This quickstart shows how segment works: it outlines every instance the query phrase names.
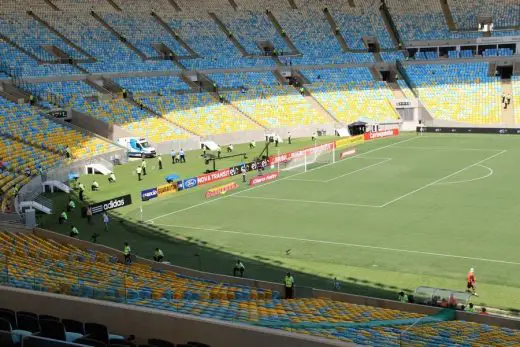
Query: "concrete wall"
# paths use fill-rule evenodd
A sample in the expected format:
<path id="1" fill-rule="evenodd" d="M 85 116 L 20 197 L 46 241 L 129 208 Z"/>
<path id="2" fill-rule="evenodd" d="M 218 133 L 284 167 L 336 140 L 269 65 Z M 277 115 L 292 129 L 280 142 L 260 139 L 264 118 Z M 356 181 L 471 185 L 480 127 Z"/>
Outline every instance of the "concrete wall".
<path id="1" fill-rule="evenodd" d="M 176 343 L 184 343 L 188 341 L 196 341 L 208 344 L 214 347 L 246 346 L 251 347 L 281 346 L 288 347 L 307 347 L 356 346 L 339 341 L 296 334 L 277 330 L 232 323 L 157 310 L 94 300 L 6 287 L 0 287 L 0 307 L 20 311 L 26 311 L 82 321 L 99 323 L 107 326 L 110 332 L 126 336 L 133 334 L 140 339 L 158 338 Z"/>
<path id="2" fill-rule="evenodd" d="M 122 137 L 131 137 L 136 135 L 127 131 L 116 125 L 112 124 L 108 124 L 94 117 L 84 113 L 74 110 L 72 110 L 71 114 L 72 118 L 71 123 L 79 127 L 83 128 L 89 131 L 114 141 Z"/>

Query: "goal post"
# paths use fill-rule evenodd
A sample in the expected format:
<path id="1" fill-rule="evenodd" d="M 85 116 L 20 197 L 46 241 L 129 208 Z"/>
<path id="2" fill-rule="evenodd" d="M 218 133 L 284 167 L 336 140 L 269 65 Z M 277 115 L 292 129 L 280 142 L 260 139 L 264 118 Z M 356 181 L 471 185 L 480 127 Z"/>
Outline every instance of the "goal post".
<path id="1" fill-rule="evenodd" d="M 336 156 L 334 146 L 328 146 L 320 145 L 322 146 L 317 146 L 300 151 L 292 153 L 290 159 L 279 163 L 279 171 L 307 172 L 308 171 L 325 165 L 329 165 L 336 162 Z"/>

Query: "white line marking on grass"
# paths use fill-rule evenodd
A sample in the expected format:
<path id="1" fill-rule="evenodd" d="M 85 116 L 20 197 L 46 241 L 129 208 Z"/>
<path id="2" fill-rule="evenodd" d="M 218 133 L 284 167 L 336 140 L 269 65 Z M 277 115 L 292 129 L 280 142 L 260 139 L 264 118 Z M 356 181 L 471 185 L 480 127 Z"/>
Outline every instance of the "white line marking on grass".
<path id="1" fill-rule="evenodd" d="M 331 179 L 323 181 L 326 183 L 328 183 L 337 179 L 351 175 L 373 167 L 376 166 L 383 164 L 393 159 L 390 158 L 388 158 L 380 162 L 375 163 L 359 169 L 340 175 Z"/>
<path id="2" fill-rule="evenodd" d="M 171 215 L 186 211 L 201 206 L 211 203 L 234 196 L 243 192 L 248 191 L 267 186 L 271 184 L 283 181 L 295 176 L 301 175 L 306 172 L 301 172 L 293 175 L 269 182 L 260 185 L 245 189 L 241 191 L 224 196 L 209 200 L 205 201 L 201 203 L 190 206 L 177 210 L 146 220 L 145 222 L 149 222 Z M 413 137 L 401 141 L 395 142 L 385 146 L 379 147 L 357 155 L 347 158 L 348 159 L 354 158 L 363 155 L 381 150 L 399 144 L 408 142 L 416 139 L 419 137 Z M 315 168 L 306 171 L 309 172 L 327 167 L 336 163 L 339 163 L 343 161 L 336 161 L 335 163 L 331 163 Z"/>
<path id="3" fill-rule="evenodd" d="M 476 165 L 479 167 L 487 168 L 488 172 L 486 175 L 479 177 L 471 179 L 465 180 L 454 181 L 442 182 L 436 184 L 438 185 L 446 185 L 463 183 L 467 183 L 475 181 L 484 179 L 494 174 L 494 170 L 489 167 L 484 165 Z"/>
<path id="4" fill-rule="evenodd" d="M 264 197 L 247 196 L 243 195 L 238 195 L 234 198 L 241 198 L 257 200 L 266 200 L 287 202 L 309 203 L 313 204 L 336 205 L 345 206 L 362 207 L 379 208 L 382 206 L 376 205 L 361 204 L 349 203 L 339 202 L 319 201 L 307 200 L 295 199 Z"/>
<path id="5" fill-rule="evenodd" d="M 436 184 L 442 181 L 458 174 L 472 167 L 477 166 L 486 161 L 501 155 L 507 152 L 507 150 L 503 150 L 499 152 L 492 155 L 473 164 L 467 166 L 459 170 L 441 178 L 412 191 L 402 195 L 380 206 L 385 207 L 396 202 L 427 188 Z"/>
<path id="6" fill-rule="evenodd" d="M 520 265 L 520 262 L 516 262 L 501 260 L 484 258 L 472 257 L 451 254 L 422 251 L 402 249 L 386 247 L 349 243 L 302 238 L 286 236 L 261 234 L 257 233 L 252 233 L 215 228 L 211 228 L 188 226 L 165 224 L 155 224 L 157 225 L 167 227 L 182 229 L 188 229 L 201 231 L 225 233 L 266 238 L 290 240 L 295 241 L 333 245 L 349 247 L 370 249 L 388 251 L 392 252 L 413 254 L 426 255 L 438 257 L 453 258 L 470 260 L 494 263 L 516 265 Z"/>
<path id="7" fill-rule="evenodd" d="M 400 149 L 404 149 L 425 150 L 439 150 L 460 151 L 493 151 L 498 152 L 502 150 L 500 149 L 493 149 L 487 148 L 489 149 L 473 148 L 469 148 L 449 147 L 438 147 L 432 146 L 434 147 L 410 146 L 397 146 L 393 148 Z"/>
<path id="8" fill-rule="evenodd" d="M 298 178 L 289 178 L 286 180 L 291 181 L 302 181 L 307 182 L 324 183 L 328 183 L 337 179 L 365 170 L 374 166 L 380 165 L 388 161 L 392 160 L 392 158 L 368 158 L 360 157 L 356 159 L 382 160 L 379 162 L 360 168 L 332 178 L 327 180 L 308 179 Z"/>

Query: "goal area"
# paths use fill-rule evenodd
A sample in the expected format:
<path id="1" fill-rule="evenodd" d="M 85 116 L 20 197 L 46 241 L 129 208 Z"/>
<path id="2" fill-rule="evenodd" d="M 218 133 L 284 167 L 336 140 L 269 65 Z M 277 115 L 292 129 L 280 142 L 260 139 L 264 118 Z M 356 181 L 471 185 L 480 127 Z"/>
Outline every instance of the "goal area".
<path id="1" fill-rule="evenodd" d="M 289 159 L 279 163 L 279 171 L 307 172 L 308 171 L 322 166 L 331 164 L 336 161 L 334 148 L 329 146 L 318 146 L 294 153 Z"/>

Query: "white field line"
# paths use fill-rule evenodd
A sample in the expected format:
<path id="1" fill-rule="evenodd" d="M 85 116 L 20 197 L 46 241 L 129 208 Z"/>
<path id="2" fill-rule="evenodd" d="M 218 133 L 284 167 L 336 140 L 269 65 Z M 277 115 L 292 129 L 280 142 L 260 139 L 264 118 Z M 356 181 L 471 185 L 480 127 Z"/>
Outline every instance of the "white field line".
<path id="1" fill-rule="evenodd" d="M 317 201 L 310 200 L 292 199 L 280 198 L 264 197 L 260 197 L 240 195 L 237 195 L 233 198 L 240 198 L 256 200 L 268 200 L 272 201 L 291 202 L 304 203 L 315 204 L 334 205 L 343 206 L 364 207 L 375 208 L 379 208 L 382 206 L 376 205 L 361 204 L 349 203 L 339 202 Z"/>
<path id="2" fill-rule="evenodd" d="M 312 243 L 333 245 L 356 248 L 360 248 L 401 253 L 424 255 L 438 257 L 462 259 L 485 262 L 494 263 L 516 265 L 520 265 L 520 262 L 516 262 L 486 258 L 472 257 L 451 254 L 412 250 L 376 246 L 350 243 L 339 242 L 295 237 L 254 233 L 220 229 L 221 228 L 213 228 L 189 226 L 165 224 L 156 224 L 154 225 L 180 229 L 187 229 L 217 233 L 222 233 L 240 235 L 275 239 L 279 239 Z"/>
<path id="3" fill-rule="evenodd" d="M 289 178 L 286 180 L 291 181 L 301 181 L 308 182 L 323 183 L 327 183 L 337 179 L 343 177 L 362 171 L 371 167 L 379 165 L 392 159 L 393 158 L 382 158 L 362 157 L 356 157 L 356 159 L 380 160 L 382 161 L 353 171 L 351 171 L 346 173 L 332 178 L 333 179 L 325 180 L 308 179 L 294 178 Z"/>
<path id="4" fill-rule="evenodd" d="M 490 167 L 483 165 L 477 165 L 478 167 L 482 167 L 488 170 L 488 173 L 480 177 L 475 178 L 467 180 L 452 181 L 444 182 L 437 183 L 437 185 L 446 185 L 463 183 L 467 183 L 475 181 L 484 179 L 493 175 L 494 173 L 493 169 L 490 168 Z"/>
<path id="5" fill-rule="evenodd" d="M 441 178 L 434 181 L 414 190 L 400 196 L 381 205 L 381 207 L 385 207 L 403 199 L 438 183 L 442 181 L 458 174 L 472 167 L 477 166 L 484 162 L 493 158 L 501 155 L 507 152 L 507 150 L 503 150 L 483 159 L 473 164 L 467 166 L 461 169 Z"/>
<path id="6" fill-rule="evenodd" d="M 219 201 L 236 195 L 246 191 L 250 191 L 259 188 L 267 186 L 274 183 L 283 181 L 292 177 L 300 175 L 306 172 L 300 172 L 293 175 L 259 185 L 239 191 L 235 193 L 212 199 L 193 205 L 177 210 L 172 211 L 168 213 L 147 220 L 144 222 L 150 222 L 171 215 L 186 211 L 201 206 Z M 385 146 L 379 147 L 349 158 L 348 159 L 356 158 L 356 157 L 370 153 L 376 152 L 380 150 L 417 139 L 419 137 L 412 137 L 407 139 L 395 142 Z M 306 171 L 309 172 L 316 170 L 338 163 L 343 161 L 336 161 L 335 163 L 331 163 L 315 168 Z"/>
<path id="7" fill-rule="evenodd" d="M 385 163 L 393 159 L 391 158 L 387 158 L 387 159 L 364 167 L 347 173 L 343 174 L 323 182 L 328 183 L 337 179 L 351 175 L 365 170 Z"/>
<path id="8" fill-rule="evenodd" d="M 421 146 L 397 146 L 393 148 L 399 149 L 403 149 L 422 150 L 438 150 L 459 151 L 490 151 L 499 152 L 502 150 L 500 149 L 493 149 L 487 148 L 489 149 L 475 148 L 469 148 L 447 147 L 439 147 L 431 146 L 433 147 Z"/>

